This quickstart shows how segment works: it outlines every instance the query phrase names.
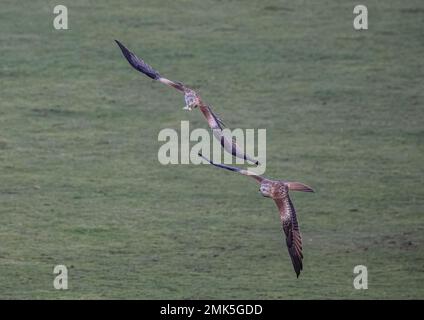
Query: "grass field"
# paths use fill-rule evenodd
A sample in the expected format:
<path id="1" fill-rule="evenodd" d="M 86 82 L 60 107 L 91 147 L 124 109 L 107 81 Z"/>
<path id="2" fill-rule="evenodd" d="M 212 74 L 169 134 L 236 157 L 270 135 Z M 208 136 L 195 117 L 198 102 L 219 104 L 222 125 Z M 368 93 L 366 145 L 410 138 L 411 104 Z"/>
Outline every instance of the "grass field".
<path id="1" fill-rule="evenodd" d="M 369 31 L 355 31 L 352 26 L 354 1 L 163 1 L 59 1 L 2 1 L 0 16 L 1 61 L 0 80 L 0 298 L 72 299 L 223 298 L 293 299 L 332 298 L 363 299 L 424 298 L 424 143 L 424 37 L 424 3 L 420 1 L 363 1 L 369 8 Z M 267 128 L 267 176 L 301 181 L 315 187 L 316 194 L 293 194 L 304 242 L 304 271 L 296 280 L 280 230 L 278 212 L 273 201 L 261 197 L 253 180 L 205 165 L 160 165 L 157 159 L 159 131 L 164 128 L 180 128 L 180 120 L 190 120 L 191 128 L 207 128 L 199 111 L 183 112 L 183 98 L 175 91 L 153 82 L 131 69 L 112 40 L 119 39 L 167 77 L 193 85 L 231 128 Z M 53 289 L 53 266 L 64 263 L 69 269 L 69 291 Z M 69 30 L 54 30 L 52 8 L 57 4 L 69 7 Z M 369 290 L 353 289 L 353 267 L 360 264 L 368 266 Z"/>

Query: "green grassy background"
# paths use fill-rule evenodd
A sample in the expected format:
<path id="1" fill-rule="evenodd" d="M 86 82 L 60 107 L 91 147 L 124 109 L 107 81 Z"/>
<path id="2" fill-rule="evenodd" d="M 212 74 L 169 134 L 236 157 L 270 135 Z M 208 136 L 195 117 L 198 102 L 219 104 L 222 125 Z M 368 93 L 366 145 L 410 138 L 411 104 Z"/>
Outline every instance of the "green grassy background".
<path id="1" fill-rule="evenodd" d="M 424 5 L 423 1 L 362 1 L 369 9 L 369 30 L 358 32 L 352 28 L 354 1 L 154 1 L 59 1 L 68 7 L 70 31 L 53 30 L 53 0 L 22 1 L 2 0 L 0 15 L 1 64 L 0 79 L 0 298 L 79 299 L 120 298 L 256 298 L 260 299 L 325 298 L 424 298 L 424 236 L 423 213 L 424 113 L 423 107 Z M 207 166 L 181 165 L 163 166 L 157 161 L 158 133 L 163 128 L 179 129 L 181 120 L 190 120 L 191 127 L 207 128 L 200 112 L 183 112 L 183 99 L 177 92 L 153 82 L 131 69 L 112 40 L 119 39 L 166 76 L 194 86 L 231 128 L 267 128 L 267 176 L 302 181 L 316 188 L 316 194 L 293 194 L 304 242 L 304 270 L 299 279 L 295 277 L 280 231 L 278 212 L 273 201 L 261 197 L 253 180 Z M 58 291 L 53 288 L 53 266 L 64 263 L 69 269 L 69 291 Z M 352 285 L 354 265 L 366 264 L 369 274 L 369 290 L 355 290 Z"/>

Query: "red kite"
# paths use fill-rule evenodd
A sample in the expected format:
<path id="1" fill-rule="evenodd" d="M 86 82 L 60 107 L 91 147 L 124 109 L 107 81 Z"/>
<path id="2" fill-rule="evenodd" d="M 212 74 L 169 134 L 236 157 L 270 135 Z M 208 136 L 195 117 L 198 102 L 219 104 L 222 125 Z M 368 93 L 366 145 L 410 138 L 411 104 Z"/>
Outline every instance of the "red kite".
<path id="1" fill-rule="evenodd" d="M 281 223 L 286 239 L 286 243 L 291 260 L 297 277 L 299 277 L 300 272 L 303 268 L 302 240 L 299 228 L 295 209 L 289 195 L 289 191 L 315 192 L 310 187 L 298 182 L 291 182 L 280 180 L 271 180 L 258 175 L 252 172 L 235 167 L 215 163 L 205 157 L 199 153 L 200 156 L 214 166 L 239 173 L 245 175 L 250 176 L 260 183 L 260 188 L 259 190 L 264 197 L 272 198 L 275 202 L 279 210 Z"/>
<path id="2" fill-rule="evenodd" d="M 115 40 L 125 57 L 132 67 L 144 74 L 150 78 L 172 87 L 181 92 L 184 93 L 185 103 L 187 105 L 183 108 L 186 110 L 191 110 L 198 107 L 205 117 L 215 137 L 220 141 L 223 148 L 234 156 L 251 162 L 259 166 L 259 162 L 243 152 L 234 139 L 230 140 L 223 133 L 223 129 L 225 126 L 221 119 L 212 111 L 211 107 L 203 103 L 200 96 L 192 89 L 179 82 L 172 81 L 163 77 L 154 69 L 126 48 L 123 44 L 116 40 Z"/>

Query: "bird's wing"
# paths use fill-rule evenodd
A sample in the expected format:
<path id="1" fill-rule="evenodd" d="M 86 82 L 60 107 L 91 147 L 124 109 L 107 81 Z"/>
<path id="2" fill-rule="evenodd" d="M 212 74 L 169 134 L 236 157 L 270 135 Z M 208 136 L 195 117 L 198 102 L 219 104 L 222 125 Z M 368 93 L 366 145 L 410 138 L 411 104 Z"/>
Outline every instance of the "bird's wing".
<path id="1" fill-rule="evenodd" d="M 233 155 L 242 159 L 247 160 L 257 165 L 260 163 L 246 154 L 238 147 L 235 140 L 229 141 L 222 133 L 222 131 L 225 126 L 222 120 L 212 111 L 211 107 L 205 105 L 201 105 L 200 108 L 206 119 L 210 128 L 215 131 L 215 130 L 219 130 L 213 134 L 218 138 L 225 150 L 226 150 Z M 181 83 L 172 81 L 163 77 L 142 59 L 138 57 L 127 48 L 123 44 L 117 40 L 115 40 L 125 57 L 132 67 L 141 72 L 150 78 L 159 81 L 180 91 L 186 93 L 186 90 L 192 90 Z"/>
<path id="2" fill-rule="evenodd" d="M 286 243 L 290 257 L 292 261 L 293 266 L 296 273 L 297 277 L 299 277 L 300 272 L 303 268 L 303 264 L 302 261 L 303 257 L 302 250 L 302 240 L 299 228 L 295 209 L 291 200 L 288 194 L 284 198 L 274 199 L 276 203 L 279 210 L 282 227 L 286 237 Z"/>
<path id="3" fill-rule="evenodd" d="M 206 105 L 201 105 L 200 108 L 201 111 L 205 117 L 207 121 L 210 128 L 213 129 L 220 129 L 222 130 L 225 126 L 224 122 L 215 114 L 210 106 Z"/>
<path id="4" fill-rule="evenodd" d="M 211 164 L 219 168 L 220 168 L 232 171 L 237 172 L 243 175 L 250 176 L 259 182 L 261 182 L 267 179 L 261 176 L 260 176 L 253 172 L 235 167 L 215 163 L 202 155 L 200 152 L 199 155 L 201 157 Z"/>
<path id="5" fill-rule="evenodd" d="M 204 105 L 202 105 L 199 107 L 207 122 L 209 127 L 214 130 L 214 129 L 218 129 L 222 130 L 223 128 L 222 122 L 212 110 L 210 106 Z"/>
<path id="6" fill-rule="evenodd" d="M 155 70 L 149 65 L 142 60 L 133 53 L 120 42 L 117 40 L 115 40 L 122 52 L 124 56 L 133 68 L 141 72 L 150 78 L 156 80 L 174 88 L 184 93 L 185 86 L 181 83 L 172 81 L 163 77 Z"/>
<path id="7" fill-rule="evenodd" d="M 213 111 L 210 106 L 205 105 L 201 105 L 200 109 L 207 121 L 209 126 L 212 130 L 214 135 L 218 140 L 226 151 L 236 157 L 249 161 L 254 164 L 259 165 L 259 161 L 254 159 L 247 154 L 239 147 L 235 138 L 234 137 L 231 139 L 224 134 L 223 130 L 225 126 L 223 122 Z"/>

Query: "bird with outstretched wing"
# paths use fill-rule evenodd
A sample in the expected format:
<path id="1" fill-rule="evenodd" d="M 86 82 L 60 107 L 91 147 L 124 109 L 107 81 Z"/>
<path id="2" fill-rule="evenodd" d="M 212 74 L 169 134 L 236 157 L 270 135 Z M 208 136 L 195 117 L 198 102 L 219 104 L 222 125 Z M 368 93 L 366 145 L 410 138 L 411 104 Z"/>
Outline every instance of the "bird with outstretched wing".
<path id="1" fill-rule="evenodd" d="M 201 157 L 214 166 L 252 177 L 261 185 L 259 190 L 264 197 L 272 198 L 275 202 L 279 210 L 282 228 L 285 235 L 287 247 L 297 278 L 303 268 L 302 240 L 299 228 L 295 209 L 289 195 L 289 191 L 293 191 L 314 192 L 313 189 L 306 185 L 299 182 L 292 182 L 280 180 L 272 180 L 268 179 L 249 171 L 235 167 L 215 163 L 205 157 L 199 153 Z"/>
<path id="2" fill-rule="evenodd" d="M 126 48 L 122 43 L 117 40 L 115 40 L 122 52 L 124 56 L 133 68 L 134 68 L 152 79 L 160 82 L 176 89 L 184 94 L 185 104 L 184 110 L 192 110 L 198 107 L 206 119 L 209 126 L 212 130 L 213 134 L 220 142 L 223 148 L 234 156 L 251 162 L 257 165 L 260 163 L 248 155 L 238 146 L 235 139 L 231 139 L 224 134 L 223 130 L 225 126 L 222 120 L 214 113 L 209 105 L 204 104 L 200 96 L 192 89 L 179 82 L 175 82 L 163 77 L 155 70 L 140 58 Z"/>

